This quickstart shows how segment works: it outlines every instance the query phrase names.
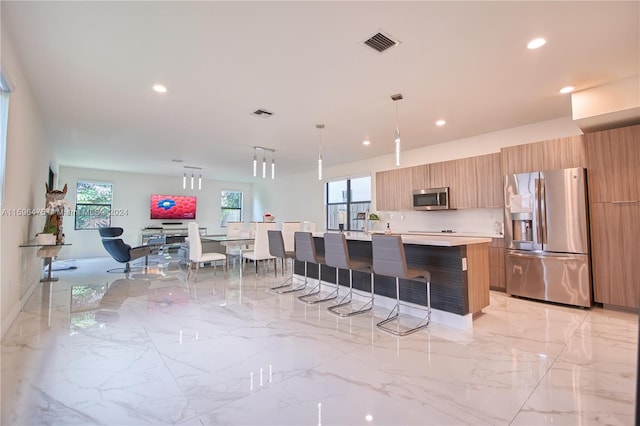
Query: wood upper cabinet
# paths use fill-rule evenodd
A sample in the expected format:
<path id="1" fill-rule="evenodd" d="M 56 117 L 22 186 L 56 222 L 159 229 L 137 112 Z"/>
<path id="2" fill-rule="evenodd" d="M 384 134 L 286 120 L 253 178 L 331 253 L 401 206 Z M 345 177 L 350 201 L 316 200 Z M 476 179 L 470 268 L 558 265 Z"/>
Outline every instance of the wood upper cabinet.
<path id="1" fill-rule="evenodd" d="M 430 188 L 431 186 L 429 179 L 429 164 L 422 165 L 411 167 L 412 183 L 412 190 Z"/>
<path id="2" fill-rule="evenodd" d="M 401 168 L 376 173 L 376 209 L 383 211 L 390 211 L 411 210 L 413 205 L 412 196 L 412 179 L 411 168 Z"/>
<path id="3" fill-rule="evenodd" d="M 594 301 L 601 303 L 634 308 L 638 308 L 640 304 L 640 276 L 637 265 L 640 254 L 640 249 L 638 245 L 638 237 L 640 233 L 640 203 L 590 203 L 590 216 L 592 251 L 592 262 L 594 293 Z"/>
<path id="4" fill-rule="evenodd" d="M 412 190 L 419 189 L 446 187 L 450 187 L 450 207 L 456 209 L 479 208 L 497 208 L 503 206 L 502 183 L 502 174 L 500 168 L 500 153 L 471 157 L 460 159 L 380 172 L 376 173 L 376 206 L 378 210 L 386 211 L 409 210 L 413 209 Z"/>
<path id="5" fill-rule="evenodd" d="M 583 137 L 580 135 L 509 147 L 501 148 L 502 158 L 502 174 L 508 174 L 521 173 L 544 170 L 551 170 L 576 167 L 586 167 L 587 163 L 585 147 Z"/>
<path id="6" fill-rule="evenodd" d="M 640 125 L 639 125 L 587 134 L 584 134 L 588 159 L 588 183 L 590 202 L 619 202 L 640 201 Z"/>
<path id="7" fill-rule="evenodd" d="M 495 153 L 474 157 L 476 165 L 477 199 L 477 206 L 480 208 L 500 208 L 504 207 L 503 185 L 503 177 L 501 169 L 501 153 Z"/>
<path id="8" fill-rule="evenodd" d="M 445 162 L 445 168 L 450 168 L 445 174 L 448 184 L 443 186 L 450 186 L 450 204 L 452 208 L 462 209 L 469 208 L 478 208 L 478 202 L 477 162 L 475 157 L 470 157 L 447 162 Z"/>

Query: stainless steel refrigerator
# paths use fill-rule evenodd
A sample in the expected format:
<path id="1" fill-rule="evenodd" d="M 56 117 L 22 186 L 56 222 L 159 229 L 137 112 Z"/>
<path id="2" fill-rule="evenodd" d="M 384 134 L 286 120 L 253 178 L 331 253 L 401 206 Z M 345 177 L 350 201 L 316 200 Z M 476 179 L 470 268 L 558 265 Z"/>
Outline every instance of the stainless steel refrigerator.
<path id="1" fill-rule="evenodd" d="M 590 265 L 587 203 L 586 196 L 586 174 L 583 168 L 566 169 L 507 175 L 504 179 L 505 209 L 506 283 L 509 294 L 541 300 L 586 307 L 592 306 L 592 293 Z"/>

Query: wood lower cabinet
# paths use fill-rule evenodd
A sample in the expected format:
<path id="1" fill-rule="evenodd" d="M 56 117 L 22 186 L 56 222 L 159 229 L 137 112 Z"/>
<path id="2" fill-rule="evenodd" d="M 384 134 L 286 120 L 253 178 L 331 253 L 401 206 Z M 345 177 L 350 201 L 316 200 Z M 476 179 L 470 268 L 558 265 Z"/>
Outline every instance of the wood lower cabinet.
<path id="1" fill-rule="evenodd" d="M 490 288 L 496 290 L 506 291 L 505 266 L 505 244 L 503 238 L 493 238 L 489 246 L 489 264 Z"/>
<path id="2" fill-rule="evenodd" d="M 640 273 L 638 265 L 640 258 L 640 247 L 638 239 L 640 235 L 640 203 L 591 203 L 590 212 L 593 282 L 595 302 L 638 309 L 640 305 Z"/>

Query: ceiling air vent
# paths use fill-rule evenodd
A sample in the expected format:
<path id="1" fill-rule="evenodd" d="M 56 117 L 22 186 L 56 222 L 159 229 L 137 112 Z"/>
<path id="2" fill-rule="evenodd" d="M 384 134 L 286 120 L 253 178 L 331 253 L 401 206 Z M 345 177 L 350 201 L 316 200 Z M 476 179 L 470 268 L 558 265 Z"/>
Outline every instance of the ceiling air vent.
<path id="1" fill-rule="evenodd" d="M 380 32 L 378 32 L 368 39 L 362 42 L 367 46 L 375 50 L 380 53 L 381 53 L 390 48 L 396 46 L 399 42 Z"/>
<path id="2" fill-rule="evenodd" d="M 273 113 L 267 110 L 263 109 L 259 109 L 255 111 L 254 110 L 253 114 L 260 117 L 264 118 L 268 118 L 272 116 L 273 114 Z"/>

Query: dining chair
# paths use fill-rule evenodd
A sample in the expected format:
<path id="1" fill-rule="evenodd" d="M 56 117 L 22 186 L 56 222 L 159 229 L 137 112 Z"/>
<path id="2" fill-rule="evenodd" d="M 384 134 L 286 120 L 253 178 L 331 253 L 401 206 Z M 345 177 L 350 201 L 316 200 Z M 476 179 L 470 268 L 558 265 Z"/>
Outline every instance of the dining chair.
<path id="1" fill-rule="evenodd" d="M 274 222 L 254 222 L 256 226 L 254 243 L 253 246 L 253 250 L 242 253 L 243 259 L 254 261 L 256 274 L 258 273 L 258 261 L 262 261 L 275 260 L 275 257 L 270 254 L 269 249 L 268 237 L 267 230 L 276 230 L 277 224 Z"/>
<path id="2" fill-rule="evenodd" d="M 226 252 L 228 259 L 232 259 L 235 266 L 235 259 L 239 259 L 242 257 L 243 249 L 243 244 L 236 242 L 226 242 Z M 240 237 L 244 231 L 244 222 L 227 222 L 226 229 L 226 233 L 227 237 Z"/>
<path id="3" fill-rule="evenodd" d="M 195 279 L 197 279 L 200 263 L 212 263 L 214 267 L 214 272 L 215 274 L 216 262 L 223 262 L 223 269 L 227 262 L 227 256 L 224 254 L 215 252 L 205 253 L 202 252 L 202 243 L 198 223 L 196 222 L 189 222 L 188 225 L 189 262 L 189 266 L 188 270 L 187 279 L 189 278 L 194 263 L 196 268 Z"/>

